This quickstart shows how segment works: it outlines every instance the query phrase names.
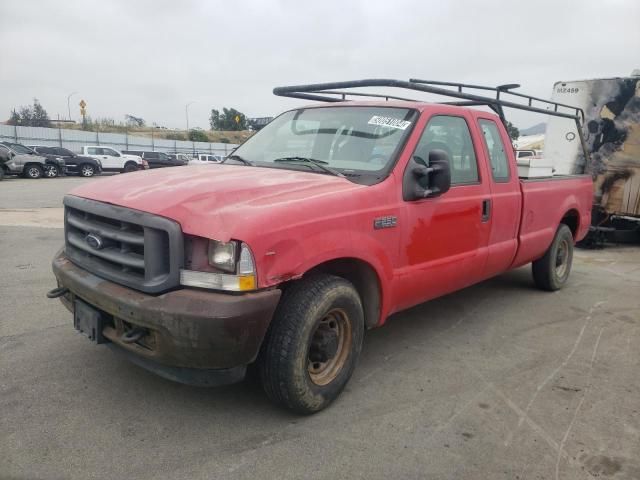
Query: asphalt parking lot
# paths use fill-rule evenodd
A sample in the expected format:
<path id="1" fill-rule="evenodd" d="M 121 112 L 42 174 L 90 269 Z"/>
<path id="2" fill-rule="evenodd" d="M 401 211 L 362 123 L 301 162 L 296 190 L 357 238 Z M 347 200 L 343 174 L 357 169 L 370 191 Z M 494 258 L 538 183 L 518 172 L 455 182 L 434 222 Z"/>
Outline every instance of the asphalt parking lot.
<path id="1" fill-rule="evenodd" d="M 71 177 L 52 180 L 7 179 L 0 183 L 0 294 L 0 479 L 111 479 L 328 478 L 531 479 L 640 478 L 640 247 L 613 246 L 603 250 L 576 252 L 570 285 L 560 292 L 546 293 L 534 289 L 528 266 L 392 317 L 384 328 L 367 333 L 362 359 L 346 391 L 329 409 L 310 417 L 298 417 L 272 406 L 253 381 L 218 389 L 202 389 L 171 383 L 138 368 L 104 346 L 95 346 L 73 330 L 71 316 L 58 301 L 47 300 L 44 293 L 55 286 L 49 262 L 63 241 L 61 199 L 64 192 L 84 182 L 104 181 Z"/>

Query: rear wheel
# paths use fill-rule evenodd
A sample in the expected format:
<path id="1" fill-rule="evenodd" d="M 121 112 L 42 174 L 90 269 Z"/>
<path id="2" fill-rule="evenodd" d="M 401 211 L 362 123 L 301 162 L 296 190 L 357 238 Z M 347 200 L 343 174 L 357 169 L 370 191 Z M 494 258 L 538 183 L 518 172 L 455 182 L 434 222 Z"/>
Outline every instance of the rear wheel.
<path id="1" fill-rule="evenodd" d="M 124 171 L 126 173 L 136 171 L 138 170 L 138 165 L 134 162 L 128 162 L 125 164 Z"/>
<path id="2" fill-rule="evenodd" d="M 54 178 L 59 176 L 59 170 L 57 166 L 53 165 L 45 165 L 44 170 L 44 176 L 48 178 Z"/>
<path id="3" fill-rule="evenodd" d="M 43 169 L 40 165 L 34 164 L 30 164 L 24 167 L 24 175 L 26 178 L 35 179 L 41 178 L 43 175 Z"/>
<path id="4" fill-rule="evenodd" d="M 86 177 L 92 177 L 95 173 L 95 169 L 93 165 L 89 164 L 83 164 L 82 166 L 81 164 L 80 172 L 81 176 Z"/>
<path id="5" fill-rule="evenodd" d="M 264 342 L 259 361 L 260 377 L 266 394 L 272 401 L 298 413 L 309 414 L 322 410 L 338 397 L 354 371 L 362 346 L 364 323 L 362 305 L 357 292 L 351 283 L 339 277 L 328 275 L 318 275 L 301 280 L 293 285 L 284 293 Z"/>
<path id="6" fill-rule="evenodd" d="M 567 225 L 561 224 L 558 229 L 552 243 L 543 257 L 537 260 L 532 263 L 532 271 L 535 284 L 538 288 L 549 291 L 554 291 L 563 287 L 567 281 L 571 270 L 574 245 L 574 240 L 571 231 Z"/>

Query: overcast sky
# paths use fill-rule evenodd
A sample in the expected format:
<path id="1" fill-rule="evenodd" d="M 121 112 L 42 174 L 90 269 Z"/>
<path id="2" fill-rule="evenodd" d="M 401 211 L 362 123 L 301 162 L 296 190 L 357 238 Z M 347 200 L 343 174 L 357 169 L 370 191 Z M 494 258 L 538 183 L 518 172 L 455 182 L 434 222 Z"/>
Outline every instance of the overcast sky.
<path id="1" fill-rule="evenodd" d="M 52 117 L 67 117 L 67 94 L 78 91 L 72 98 L 72 118 L 79 119 L 79 99 L 85 99 L 91 117 L 110 117 L 120 121 L 128 113 L 143 117 L 147 122 L 180 129 L 185 127 L 185 105 L 190 101 L 190 125 L 207 128 L 210 108 L 235 107 L 249 116 L 270 116 L 306 102 L 276 97 L 271 94 L 273 86 L 375 77 L 406 79 L 410 77 L 489 84 L 520 83 L 524 92 L 548 98 L 554 81 L 627 75 L 640 64 L 640 0 L 524 1 L 427 0 L 309 1 L 115 1 L 47 1 L 1 0 L 0 11 L 0 119 L 7 119 L 12 108 L 31 103 L 36 96 Z M 540 117 L 518 114 L 512 117 L 521 128 L 539 122 Z"/>

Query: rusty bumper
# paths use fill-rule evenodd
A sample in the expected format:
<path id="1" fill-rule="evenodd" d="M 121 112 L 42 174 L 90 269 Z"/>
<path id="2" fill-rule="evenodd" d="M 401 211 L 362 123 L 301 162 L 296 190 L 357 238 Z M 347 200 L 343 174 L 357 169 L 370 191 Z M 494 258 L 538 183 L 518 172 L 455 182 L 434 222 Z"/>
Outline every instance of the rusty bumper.
<path id="1" fill-rule="evenodd" d="M 65 287 L 70 291 L 60 299 L 71 312 L 74 308 L 74 302 L 77 297 L 105 315 L 106 324 L 102 334 L 116 345 L 125 350 L 135 362 L 168 378 L 181 381 L 175 376 L 196 369 L 208 370 L 241 368 L 243 374 L 245 366 L 255 360 L 281 294 L 278 289 L 238 295 L 185 288 L 158 295 L 148 295 L 100 278 L 75 265 L 60 250 L 53 261 L 53 271 L 60 286 Z M 123 334 L 137 329 L 147 332 L 140 341 L 129 343 L 123 340 Z"/>

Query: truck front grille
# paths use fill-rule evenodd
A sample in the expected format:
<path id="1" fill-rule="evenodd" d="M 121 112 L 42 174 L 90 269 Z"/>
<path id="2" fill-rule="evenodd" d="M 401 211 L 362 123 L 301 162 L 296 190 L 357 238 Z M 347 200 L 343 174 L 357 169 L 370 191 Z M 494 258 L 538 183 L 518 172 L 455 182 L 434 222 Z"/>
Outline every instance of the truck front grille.
<path id="1" fill-rule="evenodd" d="M 179 271 L 184 262 L 184 252 L 182 235 L 180 227 L 177 223 L 163 217 L 135 210 L 72 196 L 66 196 L 64 200 L 65 210 L 65 251 L 70 260 L 94 274 L 104 278 L 147 293 L 157 293 L 179 286 Z"/>

